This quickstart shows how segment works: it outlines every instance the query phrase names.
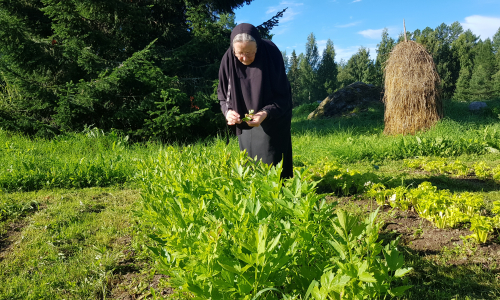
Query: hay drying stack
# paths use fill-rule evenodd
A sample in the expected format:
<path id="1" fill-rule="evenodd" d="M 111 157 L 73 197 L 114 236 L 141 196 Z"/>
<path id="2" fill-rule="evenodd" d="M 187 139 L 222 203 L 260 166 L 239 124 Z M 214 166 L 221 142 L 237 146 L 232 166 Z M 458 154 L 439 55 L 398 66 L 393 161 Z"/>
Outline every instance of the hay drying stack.
<path id="1" fill-rule="evenodd" d="M 432 57 L 423 46 L 413 41 L 400 42 L 392 51 L 386 65 L 385 72 L 385 92 L 384 96 L 385 110 L 385 114 L 384 118 L 385 124 L 384 134 L 412 134 L 418 131 L 427 129 L 434 125 L 443 115 L 443 109 L 439 91 L 440 79 L 435 67 Z"/>

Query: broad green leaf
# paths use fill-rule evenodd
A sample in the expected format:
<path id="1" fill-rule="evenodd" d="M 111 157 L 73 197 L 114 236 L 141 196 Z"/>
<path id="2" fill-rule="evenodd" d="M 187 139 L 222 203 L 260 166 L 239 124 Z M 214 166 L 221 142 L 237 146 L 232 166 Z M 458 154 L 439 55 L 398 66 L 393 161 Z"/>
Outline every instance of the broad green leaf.
<path id="1" fill-rule="evenodd" d="M 233 266 L 224 264 L 220 262 L 219 261 L 219 265 L 226 270 L 235 274 L 240 274 L 241 272 L 241 267 L 238 265 Z"/>
<path id="2" fill-rule="evenodd" d="M 281 233 L 279 233 L 278 236 L 275 237 L 268 246 L 267 252 L 270 253 L 272 252 L 274 248 L 278 245 L 281 235 Z"/>
<path id="3" fill-rule="evenodd" d="M 376 280 L 371 273 L 365 272 L 364 272 L 360 274 L 359 273 L 358 277 L 360 281 L 367 282 L 376 282 Z"/>
<path id="4" fill-rule="evenodd" d="M 336 240 L 329 240 L 328 242 L 332 245 L 337 252 L 343 261 L 344 260 L 346 259 L 347 250 L 348 251 L 346 246 L 337 242 Z"/>
<path id="5" fill-rule="evenodd" d="M 387 292 L 392 296 L 395 297 L 402 296 L 406 290 L 410 289 L 412 286 L 410 285 L 408 286 L 402 286 L 391 289 Z"/>
<path id="6" fill-rule="evenodd" d="M 412 270 L 414 269 L 410 267 L 411 268 L 402 268 L 398 269 L 395 271 L 395 275 L 394 276 L 398 278 L 402 277 Z"/>

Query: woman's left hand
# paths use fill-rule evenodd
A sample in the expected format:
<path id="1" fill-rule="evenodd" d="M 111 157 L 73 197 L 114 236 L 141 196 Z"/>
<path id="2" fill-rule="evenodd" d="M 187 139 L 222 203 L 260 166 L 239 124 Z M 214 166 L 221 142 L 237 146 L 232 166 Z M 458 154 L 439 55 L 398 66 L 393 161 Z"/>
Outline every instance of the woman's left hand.
<path id="1" fill-rule="evenodd" d="M 247 124 L 251 127 L 257 127 L 265 120 L 267 116 L 267 112 L 265 111 L 259 111 L 259 112 L 253 115 L 251 121 L 247 121 Z"/>

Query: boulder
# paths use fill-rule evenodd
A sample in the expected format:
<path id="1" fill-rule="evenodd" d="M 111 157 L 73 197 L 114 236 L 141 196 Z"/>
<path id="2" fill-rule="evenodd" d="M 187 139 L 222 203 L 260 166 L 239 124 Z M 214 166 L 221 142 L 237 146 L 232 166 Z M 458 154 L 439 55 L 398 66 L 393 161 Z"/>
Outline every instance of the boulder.
<path id="1" fill-rule="evenodd" d="M 357 107 L 362 108 L 366 107 L 371 102 L 380 102 L 382 98 L 381 92 L 381 88 L 370 84 L 366 84 L 362 82 L 355 82 L 341 89 L 325 98 L 314 111 L 309 114 L 308 119 L 314 119 L 324 117 L 336 117 L 352 111 Z"/>
<path id="2" fill-rule="evenodd" d="M 476 101 L 469 103 L 469 110 L 471 111 L 475 111 L 480 110 L 487 107 L 487 104 L 484 102 Z"/>

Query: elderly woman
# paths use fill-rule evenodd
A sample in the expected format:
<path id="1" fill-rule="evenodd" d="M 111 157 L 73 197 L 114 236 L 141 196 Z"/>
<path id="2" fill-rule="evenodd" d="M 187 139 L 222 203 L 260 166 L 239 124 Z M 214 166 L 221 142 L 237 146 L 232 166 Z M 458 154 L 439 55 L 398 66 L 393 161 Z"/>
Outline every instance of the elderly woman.
<path id="1" fill-rule="evenodd" d="M 228 125 L 234 126 L 239 142 L 240 150 L 246 149 L 249 156 L 261 160 L 265 163 L 275 165 L 283 160 L 282 178 L 289 178 L 293 176 L 292 150 L 290 129 L 291 125 L 292 108 L 291 89 L 287 78 L 281 53 L 274 43 L 268 40 L 261 39 L 257 28 L 250 24 L 242 23 L 234 28 L 231 35 L 231 45 L 224 55 L 220 66 L 219 75 L 218 97 Z M 248 122 L 242 120 L 252 109 L 255 113 Z"/>

